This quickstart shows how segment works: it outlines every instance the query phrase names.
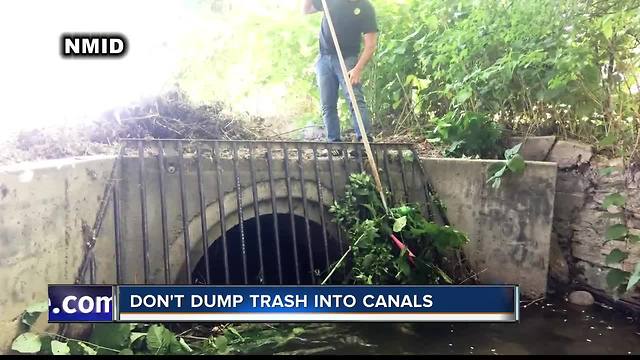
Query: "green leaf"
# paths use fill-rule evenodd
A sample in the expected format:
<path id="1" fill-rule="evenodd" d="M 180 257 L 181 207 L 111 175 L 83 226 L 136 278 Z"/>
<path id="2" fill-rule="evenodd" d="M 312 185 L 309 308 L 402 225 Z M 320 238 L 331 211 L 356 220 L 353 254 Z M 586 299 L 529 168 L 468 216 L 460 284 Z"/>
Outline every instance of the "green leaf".
<path id="1" fill-rule="evenodd" d="M 603 209 L 607 210 L 608 209 L 612 206 L 624 207 L 626 203 L 625 197 L 618 193 L 614 193 L 607 196 L 604 200 L 602 205 Z"/>
<path id="2" fill-rule="evenodd" d="M 640 242 L 640 237 L 639 235 L 635 235 L 631 234 L 628 237 L 630 242 L 635 244 Z"/>
<path id="3" fill-rule="evenodd" d="M 297 327 L 292 330 L 292 331 L 294 335 L 298 336 L 304 333 L 305 331 L 305 329 L 300 327 Z"/>
<path id="4" fill-rule="evenodd" d="M 505 155 L 505 159 L 509 160 L 519 154 L 521 149 L 523 145 L 522 143 L 519 144 L 510 149 L 506 150 Z"/>
<path id="5" fill-rule="evenodd" d="M 624 284 L 626 280 L 629 273 L 617 269 L 613 269 L 608 272 L 606 280 L 608 285 L 610 289 L 617 289 L 620 285 Z"/>
<path id="6" fill-rule="evenodd" d="M 502 179 L 501 178 L 497 178 L 493 181 L 492 188 L 497 190 L 498 189 L 500 188 L 502 183 Z"/>
<path id="7" fill-rule="evenodd" d="M 219 336 L 214 339 L 214 344 L 217 349 L 221 352 L 225 352 L 227 348 L 228 343 L 228 339 L 224 336 Z"/>
<path id="8" fill-rule="evenodd" d="M 142 337 L 147 335 L 147 333 L 136 332 L 132 332 L 130 335 L 130 343 L 133 344 L 134 342 Z"/>
<path id="9" fill-rule="evenodd" d="M 119 352 L 119 355 L 134 355 L 134 352 L 130 349 L 124 349 Z"/>
<path id="10" fill-rule="evenodd" d="M 617 240 L 625 238 L 628 234 L 628 230 L 626 226 L 622 224 L 618 224 L 611 226 L 607 229 L 606 234 L 606 240 L 608 241 Z"/>
<path id="11" fill-rule="evenodd" d="M 242 335 L 233 327 L 228 327 L 227 330 L 228 330 L 233 334 L 239 338 L 242 339 L 244 339 Z"/>
<path id="12" fill-rule="evenodd" d="M 42 344 L 40 338 L 37 334 L 31 333 L 24 333 L 19 336 L 13 341 L 11 349 L 19 353 L 32 354 L 38 353 L 40 351 Z"/>
<path id="13" fill-rule="evenodd" d="M 394 227 L 393 225 L 393 230 L 395 233 L 399 233 L 403 231 L 407 224 L 407 219 L 406 215 L 395 220 Z"/>
<path id="14" fill-rule="evenodd" d="M 406 259 L 405 252 L 403 252 L 398 260 L 398 267 L 400 271 L 403 275 L 407 277 L 411 275 L 411 268 L 407 260 Z"/>
<path id="15" fill-rule="evenodd" d="M 607 266 L 608 265 L 613 264 L 618 264 L 627 259 L 629 255 L 629 254 L 618 249 L 615 249 L 611 251 L 611 253 L 607 256 L 606 261 Z"/>
<path id="16" fill-rule="evenodd" d="M 37 313 L 44 313 L 48 312 L 49 306 L 49 304 L 47 300 L 46 302 L 42 302 L 33 304 L 28 307 L 27 306 L 26 312 L 30 314 Z"/>
<path id="17" fill-rule="evenodd" d="M 54 340 L 51 342 L 51 346 L 52 354 L 55 355 L 70 355 L 70 349 L 67 343 L 61 342 Z"/>
<path id="18" fill-rule="evenodd" d="M 618 138 L 613 134 L 611 133 L 608 135 L 599 142 L 599 145 L 602 147 L 607 147 L 611 146 L 617 142 L 618 140 Z"/>
<path id="19" fill-rule="evenodd" d="M 627 287 L 627 291 L 629 291 L 633 289 L 640 281 L 640 263 L 638 263 L 635 268 L 634 272 L 631 276 Z"/>
<path id="20" fill-rule="evenodd" d="M 524 159 L 521 155 L 517 154 L 512 159 L 507 162 L 507 166 L 513 173 L 518 174 L 522 174 L 526 168 L 526 163 Z"/>
<path id="21" fill-rule="evenodd" d="M 82 348 L 85 354 L 88 355 L 97 355 L 97 353 L 95 349 L 94 349 L 82 342 L 78 342 L 78 343 Z"/>
<path id="22" fill-rule="evenodd" d="M 131 328 L 129 324 L 95 324 L 91 337 L 89 342 L 105 348 L 117 350 L 128 348 L 130 344 L 130 340 Z M 111 354 L 111 351 L 104 349 L 98 349 L 98 354 Z"/>
<path id="23" fill-rule="evenodd" d="M 30 327 L 33 326 L 42 313 L 48 312 L 48 307 L 49 303 L 48 302 L 42 302 L 33 304 L 28 307 L 22 317 L 21 322 Z"/>
<path id="24" fill-rule="evenodd" d="M 376 258 L 377 257 L 373 254 L 368 254 L 364 257 L 362 265 L 363 268 L 368 268 L 373 262 Z"/>
<path id="25" fill-rule="evenodd" d="M 171 342 L 171 338 L 173 334 L 162 325 L 152 325 L 149 329 L 146 335 L 146 341 L 148 349 L 154 352 L 159 352 L 161 353 L 167 350 Z"/>

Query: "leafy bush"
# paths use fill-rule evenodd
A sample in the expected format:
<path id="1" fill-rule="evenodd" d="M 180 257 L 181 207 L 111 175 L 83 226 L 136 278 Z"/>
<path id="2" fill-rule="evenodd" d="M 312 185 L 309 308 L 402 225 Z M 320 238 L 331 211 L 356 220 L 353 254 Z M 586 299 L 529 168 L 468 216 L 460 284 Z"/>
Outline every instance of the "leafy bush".
<path id="1" fill-rule="evenodd" d="M 386 212 L 379 195 L 369 175 L 363 173 L 350 175 L 345 195 L 341 200 L 336 202 L 331 211 L 340 225 L 349 236 L 353 253 L 353 265 L 345 282 L 362 285 L 383 284 L 450 284 L 453 280 L 441 269 L 443 256 L 451 251 L 459 250 L 468 240 L 464 234 L 448 226 L 441 226 L 430 221 L 422 216 L 417 205 L 401 205 Z M 394 247 L 394 236 L 398 242 Z M 400 241 L 403 247 L 400 251 Z"/>
<path id="2" fill-rule="evenodd" d="M 560 0 L 505 1 L 499 0 L 371 0 L 376 7 L 380 28 L 379 49 L 365 76 L 365 88 L 374 123 L 380 127 L 393 130 L 424 129 L 432 118 L 442 117 L 452 111 L 484 114 L 497 119 L 508 129 L 521 133 L 558 134 L 593 142 L 610 135 L 618 137 L 617 147 L 629 147 L 635 144 L 640 116 L 637 104 L 640 99 L 638 40 L 640 36 L 640 12 L 637 0 L 600 1 Z M 202 25 L 187 34 L 184 51 L 185 59 L 177 81 L 196 99 L 221 99 L 240 107 L 251 108 L 256 103 L 289 118 L 320 121 L 313 63 L 318 51 L 317 38 L 320 15 L 302 16 L 297 2 L 277 2 L 266 0 L 230 1 L 230 13 L 216 13 L 206 6 L 197 9 Z"/>
<path id="3" fill-rule="evenodd" d="M 502 136 L 502 132 L 498 124 L 487 117 L 476 113 L 467 113 L 460 115 L 456 112 L 451 112 L 443 116 L 434 120 L 435 128 L 434 133 L 430 138 L 431 142 L 442 143 L 448 147 L 445 150 L 445 155 L 455 157 L 460 157 L 465 156 L 470 157 L 493 158 L 502 151 L 501 140 Z"/>

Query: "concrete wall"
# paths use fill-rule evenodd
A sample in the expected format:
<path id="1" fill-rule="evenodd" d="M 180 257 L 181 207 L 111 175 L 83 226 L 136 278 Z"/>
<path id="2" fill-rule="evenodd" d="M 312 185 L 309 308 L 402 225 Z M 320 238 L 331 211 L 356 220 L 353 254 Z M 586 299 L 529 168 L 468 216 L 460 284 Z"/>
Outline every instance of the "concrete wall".
<path id="1" fill-rule="evenodd" d="M 9 346 L 20 323 L 20 315 L 31 304 L 47 300 L 47 284 L 73 283 L 83 257 L 82 222 L 93 224 L 104 189 L 104 185 L 110 176 L 113 159 L 98 157 L 79 160 L 62 160 L 0 168 L 0 353 Z"/>
<path id="2" fill-rule="evenodd" d="M 448 207 L 448 215 L 452 224 L 469 235 L 471 241 L 465 250 L 466 256 L 483 283 L 520 284 L 523 296 L 530 298 L 537 298 L 545 294 L 547 287 L 547 271 L 549 264 L 549 247 L 553 216 L 556 181 L 556 165 L 547 163 L 529 162 L 524 175 L 507 177 L 498 191 L 487 184 L 487 169 L 495 162 L 442 159 L 432 159 L 424 162 L 436 190 Z"/>
<path id="3" fill-rule="evenodd" d="M 82 222 L 92 225 L 105 185 L 113 164 L 113 158 L 90 158 L 88 159 L 50 162 L 0 169 L 0 286 L 8 291 L 0 292 L 0 349 L 6 349 L 15 335 L 21 313 L 31 303 L 46 300 L 47 283 L 72 283 L 83 257 Z M 535 297 L 544 294 L 546 287 L 550 231 L 555 191 L 556 166 L 530 162 L 524 177 L 506 179 L 501 189 L 493 190 L 486 184 L 488 167 L 494 162 L 483 161 L 427 159 L 423 162 L 441 198 L 448 207 L 448 214 L 453 224 L 470 235 L 472 241 L 466 250 L 468 259 L 485 283 L 520 283 L 526 296 Z M 126 242 L 123 253 L 128 282 L 142 282 L 140 213 L 137 162 L 126 161 L 124 167 L 122 186 L 122 209 L 127 219 L 123 226 L 125 238 L 134 240 Z M 166 173 L 169 228 L 171 237 L 171 255 L 174 280 L 180 281 L 185 272 L 177 173 Z M 162 282 L 159 260 L 162 256 L 160 216 L 158 209 L 158 176 L 156 164 L 150 159 L 145 164 L 148 190 L 149 224 L 153 282 Z M 202 252 L 199 216 L 199 203 L 194 162 L 185 161 L 185 179 L 193 263 Z M 103 231 L 97 242 L 97 263 L 99 282 L 112 284 L 115 280 L 115 257 L 113 229 L 113 211 L 107 211 Z M 208 222 L 211 240 L 216 239 L 220 233 L 216 187 L 209 184 L 206 189 Z M 310 163 L 305 165 L 304 183 L 311 208 L 311 219 L 317 221 L 320 213 L 313 169 Z M 269 191 L 266 185 L 266 163 L 262 161 L 255 164 L 261 212 L 270 213 Z M 238 222 L 233 185 L 236 181 L 223 181 L 228 228 Z M 284 173 L 276 162 L 274 172 L 278 212 L 288 212 L 284 186 Z M 252 216 L 249 173 L 247 166 L 240 164 L 240 179 L 246 218 Z M 295 213 L 301 213 L 301 184 L 296 165 L 291 163 Z M 331 180 L 326 162 L 319 165 L 325 206 L 331 199 Z M 414 202 L 424 196 L 417 178 L 409 175 L 409 196 Z M 335 189 L 339 195 L 343 190 L 346 178 L 344 168 L 336 168 Z M 203 166 L 204 179 L 215 182 L 214 165 L 206 162 Z M 402 188 L 400 171 L 392 165 L 391 176 L 396 191 Z M 223 178 L 233 175 L 231 163 L 224 163 Z M 357 169 L 350 164 L 349 172 Z"/>

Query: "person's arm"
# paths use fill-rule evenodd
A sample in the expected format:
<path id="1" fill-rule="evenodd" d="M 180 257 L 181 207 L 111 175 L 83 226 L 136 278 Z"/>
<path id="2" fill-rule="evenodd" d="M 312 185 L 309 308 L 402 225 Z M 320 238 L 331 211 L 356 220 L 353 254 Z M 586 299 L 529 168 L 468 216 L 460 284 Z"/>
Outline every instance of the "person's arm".
<path id="1" fill-rule="evenodd" d="M 304 0 L 303 7 L 303 14 L 312 14 L 320 11 L 314 6 L 314 5 L 312 0 Z"/>
<path id="2" fill-rule="evenodd" d="M 362 73 L 373 56 L 376 50 L 377 46 L 377 33 L 365 33 L 364 36 L 364 49 L 355 67 L 348 73 L 352 84 L 355 85 L 360 83 L 362 75 Z"/>

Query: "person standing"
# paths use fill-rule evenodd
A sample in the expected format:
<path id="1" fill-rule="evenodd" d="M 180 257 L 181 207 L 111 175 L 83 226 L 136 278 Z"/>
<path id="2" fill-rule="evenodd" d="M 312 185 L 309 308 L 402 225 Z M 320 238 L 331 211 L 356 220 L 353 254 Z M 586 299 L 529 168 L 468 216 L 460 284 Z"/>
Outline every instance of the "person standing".
<path id="1" fill-rule="evenodd" d="M 375 10 L 369 0 L 326 0 L 349 76 L 347 80 L 352 84 L 357 104 L 361 114 L 366 133 L 370 134 L 371 126 L 368 109 L 364 96 L 361 82 L 362 74 L 375 52 L 377 45 L 378 29 Z M 362 141 L 362 136 L 348 92 L 329 25 L 325 14 L 322 22 L 319 40 L 320 54 L 316 63 L 316 72 L 320 95 L 322 115 L 325 126 L 327 141 L 332 142 L 341 142 L 341 132 L 337 106 L 339 93 L 341 88 L 349 105 L 357 141 Z M 311 14 L 323 11 L 322 0 L 304 0 L 303 14 Z M 363 41 L 365 47 L 361 50 Z"/>

